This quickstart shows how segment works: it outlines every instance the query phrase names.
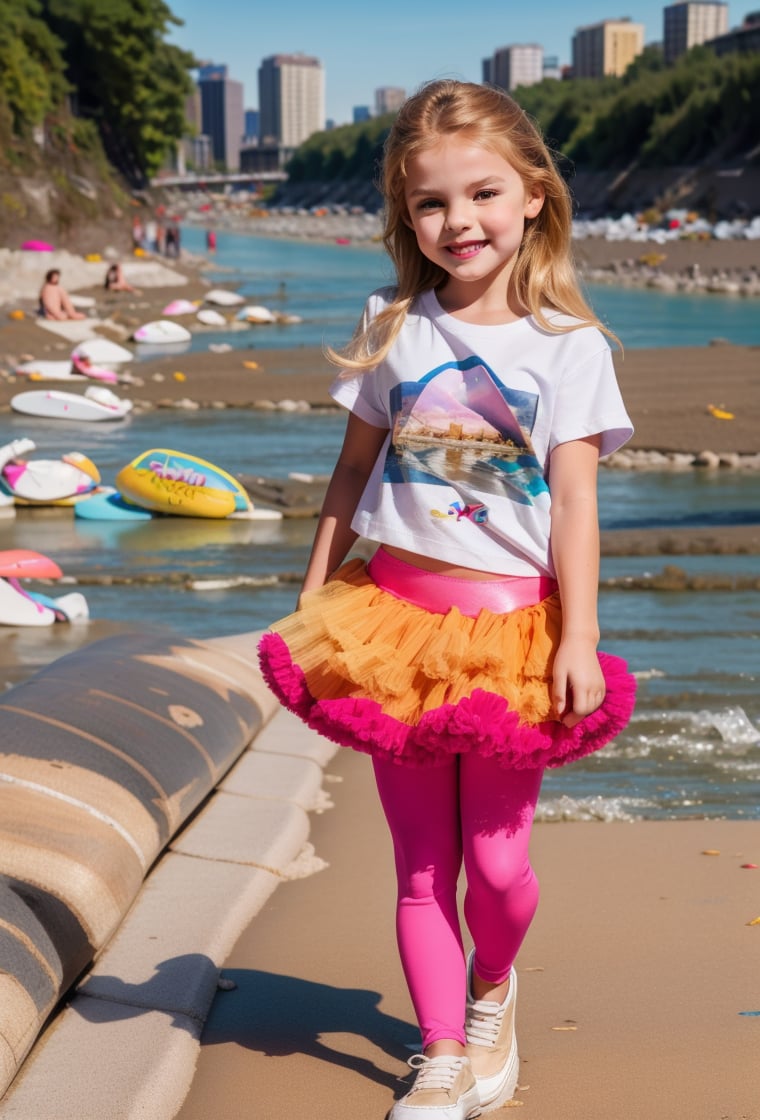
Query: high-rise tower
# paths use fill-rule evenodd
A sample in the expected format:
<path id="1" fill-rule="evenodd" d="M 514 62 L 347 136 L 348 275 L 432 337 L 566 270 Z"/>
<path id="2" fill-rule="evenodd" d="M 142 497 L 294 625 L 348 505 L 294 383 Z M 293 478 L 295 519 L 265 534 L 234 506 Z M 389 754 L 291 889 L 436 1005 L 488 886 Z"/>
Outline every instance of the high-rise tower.
<path id="1" fill-rule="evenodd" d="M 325 125 L 324 90 L 324 71 L 318 59 L 300 54 L 279 54 L 263 59 L 258 72 L 259 91 L 260 137 L 263 144 L 274 145 L 287 150 L 295 149 L 312 134 L 323 129 Z"/>
<path id="2" fill-rule="evenodd" d="M 243 84 L 229 78 L 226 65 L 200 67 L 198 85 L 200 91 L 202 132 L 210 137 L 213 160 L 231 171 L 238 171 L 240 163 L 240 148 L 244 129 Z"/>

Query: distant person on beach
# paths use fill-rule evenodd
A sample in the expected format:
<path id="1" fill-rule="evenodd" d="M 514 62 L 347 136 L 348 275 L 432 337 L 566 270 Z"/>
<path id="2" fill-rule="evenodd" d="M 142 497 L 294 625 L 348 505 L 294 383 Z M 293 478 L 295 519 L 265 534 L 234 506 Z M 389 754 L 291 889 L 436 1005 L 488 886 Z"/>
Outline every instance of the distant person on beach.
<path id="1" fill-rule="evenodd" d="M 136 214 L 133 220 L 132 231 L 133 249 L 144 249 L 145 243 L 145 229 L 139 217 Z"/>
<path id="2" fill-rule="evenodd" d="M 208 229 L 206 236 L 206 244 L 208 252 L 215 252 L 217 247 L 217 240 L 215 231 L 212 229 Z"/>
<path id="3" fill-rule="evenodd" d="M 276 622 L 258 644 L 263 673 L 281 702 L 329 739 L 371 755 L 381 803 L 392 835 L 398 880 L 397 933 L 403 968 L 422 1036 L 422 1052 L 408 1059 L 417 1076 L 388 1120 L 466 1120 L 510 1101 L 518 1080 L 515 959 L 537 908 L 538 886 L 529 861 L 529 835 L 545 766 L 558 767 L 604 747 L 627 724 L 634 706 L 635 682 L 620 658 L 597 652 L 598 525 L 596 492 L 598 459 L 624 444 L 633 431 L 616 382 L 606 330 L 584 300 L 570 259 L 571 205 L 568 190 L 533 122 L 507 93 L 485 86 L 442 79 L 426 85 L 402 106 L 386 143 L 384 159 L 385 243 L 395 267 L 397 284 L 371 294 L 351 344 L 331 358 L 341 367 L 330 393 L 350 411 L 343 446 L 327 491 L 296 613 Z M 457 902 L 457 881 L 463 863 L 467 882 L 463 913 L 475 948 L 465 956 Z M 369 562 L 345 558 L 358 536 L 377 546 Z"/>
<path id="4" fill-rule="evenodd" d="M 145 223 L 144 232 L 144 248 L 151 252 L 155 252 L 159 251 L 159 224 L 155 219 L 151 218 Z"/>
<path id="5" fill-rule="evenodd" d="M 178 259 L 180 255 L 180 229 L 178 224 L 172 223 L 166 227 L 164 250 L 167 257 Z"/>
<path id="6" fill-rule="evenodd" d="M 117 263 L 113 263 L 109 267 L 107 271 L 104 283 L 105 289 L 112 292 L 128 292 L 141 295 L 140 290 L 131 285 L 124 277 L 121 264 Z"/>
<path id="7" fill-rule="evenodd" d="M 39 294 L 39 300 L 38 315 L 43 318 L 53 320 L 80 320 L 86 317 L 83 313 L 76 310 L 69 296 L 60 283 L 61 272 L 57 269 L 51 269 L 46 273 L 44 282 Z"/>

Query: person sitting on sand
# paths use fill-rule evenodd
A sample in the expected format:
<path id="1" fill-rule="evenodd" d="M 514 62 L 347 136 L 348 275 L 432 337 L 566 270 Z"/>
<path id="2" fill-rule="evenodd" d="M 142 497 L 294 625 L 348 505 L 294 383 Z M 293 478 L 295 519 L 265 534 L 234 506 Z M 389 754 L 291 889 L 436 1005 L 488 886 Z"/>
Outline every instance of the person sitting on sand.
<path id="1" fill-rule="evenodd" d="M 86 317 L 83 313 L 76 310 L 67 292 L 60 284 L 60 270 L 52 269 L 45 274 L 45 281 L 40 291 L 38 314 L 44 318 L 54 320 L 80 320 Z"/>
<path id="2" fill-rule="evenodd" d="M 140 294 L 140 290 L 131 285 L 124 277 L 122 267 L 118 262 L 110 265 L 107 271 L 104 283 L 105 289 L 109 291 L 123 291 L 136 294 Z"/>

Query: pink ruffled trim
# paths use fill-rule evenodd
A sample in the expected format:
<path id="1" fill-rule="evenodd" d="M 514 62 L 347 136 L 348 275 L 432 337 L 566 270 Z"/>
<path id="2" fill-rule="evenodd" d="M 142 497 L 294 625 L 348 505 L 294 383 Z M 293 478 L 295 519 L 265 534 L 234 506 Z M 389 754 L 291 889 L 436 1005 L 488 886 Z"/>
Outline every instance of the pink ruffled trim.
<path id="1" fill-rule="evenodd" d="M 447 704 L 425 714 L 414 728 L 384 714 L 378 702 L 364 698 L 344 698 L 318 701 L 310 694 L 303 671 L 292 660 L 288 647 L 279 634 L 267 632 L 259 642 L 259 658 L 264 679 L 283 705 L 300 717 L 308 726 L 341 745 L 406 764 L 434 766 L 454 754 L 474 752 L 487 757 L 496 756 L 506 768 L 522 769 L 562 766 L 603 748 L 627 725 L 634 710 L 636 682 L 621 658 L 601 652 L 597 655 L 608 687 L 603 705 L 570 729 L 553 719 L 534 724 L 522 723 L 503 697 L 478 688 L 457 704 Z"/>

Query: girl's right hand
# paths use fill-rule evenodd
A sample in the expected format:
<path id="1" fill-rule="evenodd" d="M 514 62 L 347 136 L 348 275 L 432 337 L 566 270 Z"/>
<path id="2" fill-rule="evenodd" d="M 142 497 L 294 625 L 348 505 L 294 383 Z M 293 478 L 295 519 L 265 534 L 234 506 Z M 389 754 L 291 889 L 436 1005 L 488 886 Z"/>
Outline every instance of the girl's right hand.
<path id="1" fill-rule="evenodd" d="M 589 639 L 566 638 L 561 641 L 556 654 L 553 668 L 552 701 L 559 719 L 566 727 L 571 728 L 600 707 L 606 694 L 606 685 L 596 650 L 596 643 Z"/>

